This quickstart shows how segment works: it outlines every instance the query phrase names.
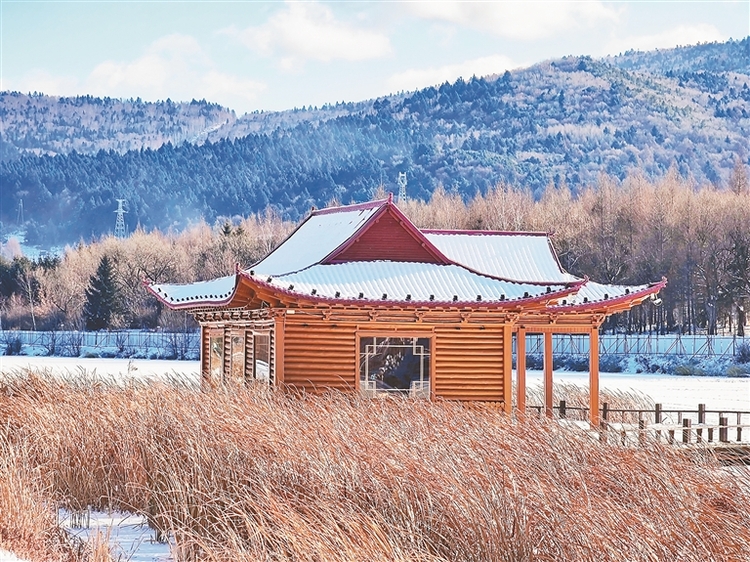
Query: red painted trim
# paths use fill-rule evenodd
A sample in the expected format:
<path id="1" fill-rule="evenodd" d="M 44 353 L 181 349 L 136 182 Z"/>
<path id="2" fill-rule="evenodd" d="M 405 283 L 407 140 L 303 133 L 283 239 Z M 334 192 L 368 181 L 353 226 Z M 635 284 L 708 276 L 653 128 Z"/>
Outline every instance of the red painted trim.
<path id="1" fill-rule="evenodd" d="M 446 308 L 469 307 L 479 309 L 494 308 L 512 308 L 522 305 L 552 300 L 557 300 L 578 291 L 585 281 L 576 282 L 567 286 L 563 289 L 533 297 L 501 301 L 422 301 L 390 300 L 343 298 L 328 297 L 290 291 L 262 280 L 243 271 L 239 274 L 253 285 L 260 286 L 277 293 L 296 299 L 302 297 L 308 301 L 333 304 L 354 304 L 364 308 L 369 305 L 391 307 L 406 307 L 422 308 L 439 307 Z"/>
<path id="2" fill-rule="evenodd" d="M 575 312 L 590 311 L 594 309 L 605 309 L 611 306 L 626 303 L 630 301 L 638 300 L 651 294 L 656 294 L 666 286 L 667 282 L 666 276 L 661 281 L 653 283 L 648 287 L 639 291 L 606 300 L 602 300 L 572 305 L 561 305 L 549 307 L 551 310 L 563 312 Z"/>
<path id="3" fill-rule="evenodd" d="M 549 233 L 538 231 L 503 231 L 481 230 L 468 230 L 446 229 L 421 229 L 421 232 L 425 234 L 452 235 L 459 235 L 482 236 L 486 235 L 509 236 L 549 236 Z"/>
<path id="4" fill-rule="evenodd" d="M 217 307 L 226 306 L 230 304 L 236 295 L 239 284 L 240 275 L 236 275 L 234 288 L 228 298 L 220 300 L 193 300 L 177 302 L 172 302 L 166 299 L 156 291 L 153 288 L 150 282 L 144 281 L 145 288 L 149 292 L 169 308 L 174 310 L 181 309 L 198 307 L 213 306 Z"/>
<path id="5" fill-rule="evenodd" d="M 313 211 L 310 216 L 314 216 L 331 214 L 349 212 L 361 210 L 368 210 L 388 204 L 389 200 L 378 200 L 347 206 L 331 207 Z"/>
<path id="6" fill-rule="evenodd" d="M 430 255 L 444 265 L 461 265 L 455 264 L 439 251 L 413 224 L 398 208 L 391 200 L 387 200 L 378 212 L 374 213 L 370 219 L 346 241 L 319 262 L 321 264 L 328 264 L 337 263 L 335 259 L 350 247 L 373 226 L 382 215 L 387 212 L 391 214 L 417 242 L 421 244 Z"/>

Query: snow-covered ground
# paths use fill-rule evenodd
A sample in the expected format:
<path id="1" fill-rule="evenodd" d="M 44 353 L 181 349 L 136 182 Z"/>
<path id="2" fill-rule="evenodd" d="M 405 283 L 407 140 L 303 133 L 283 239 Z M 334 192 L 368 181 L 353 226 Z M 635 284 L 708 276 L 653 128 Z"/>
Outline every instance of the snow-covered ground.
<path id="1" fill-rule="evenodd" d="M 159 360 L 118 358 L 104 359 L 100 358 L 20 356 L 0 356 L 0 372 L 6 372 L 18 370 L 31 369 L 43 370 L 52 374 L 75 377 L 85 374 L 89 376 L 108 380 L 145 379 L 160 379 L 172 377 L 177 377 L 197 381 L 199 376 L 199 361 Z"/>
<path id="2" fill-rule="evenodd" d="M 666 409 L 673 408 L 696 409 L 699 403 L 705 403 L 709 410 L 739 410 L 750 411 L 750 378 L 733 377 L 682 376 L 659 374 L 613 373 L 600 373 L 600 388 L 616 391 L 637 390 L 649 396 Z M 78 376 L 83 373 L 104 379 L 121 380 L 130 378 L 153 379 L 176 377 L 197 381 L 199 376 L 199 361 L 131 359 L 97 359 L 57 357 L 0 356 L 0 371 L 5 372 L 27 368 L 42 369 L 58 375 Z M 580 386 L 588 386 L 588 374 L 584 372 L 556 371 L 553 376 L 555 382 L 571 383 Z M 541 371 L 528 371 L 527 384 L 532 387 L 541 384 L 543 375 Z"/>
<path id="3" fill-rule="evenodd" d="M 70 514 L 61 509 L 59 515 L 60 525 L 70 533 L 86 542 L 99 534 L 99 540 L 107 539 L 114 559 L 131 562 L 164 562 L 173 560 L 170 553 L 170 544 L 155 541 L 155 533 L 148 525 L 144 517 L 116 512 L 106 513 L 93 511 L 88 514 L 85 528 L 72 527 Z"/>
<path id="4" fill-rule="evenodd" d="M 653 398 L 656 403 L 661 403 L 664 409 L 697 409 L 698 403 L 705 403 L 708 410 L 731 410 L 750 411 L 750 378 L 744 377 L 684 376 L 658 374 L 612 373 L 600 373 L 600 388 L 615 391 L 637 390 Z M 553 375 L 553 382 L 569 383 L 581 386 L 588 386 L 588 373 L 580 372 L 556 371 Z M 543 375 L 541 371 L 528 371 L 527 376 L 527 385 L 534 386 L 542 383 Z"/>
<path id="5" fill-rule="evenodd" d="M 0 549 L 0 562 L 28 562 L 23 559 L 19 558 L 12 553 L 2 549 Z"/>

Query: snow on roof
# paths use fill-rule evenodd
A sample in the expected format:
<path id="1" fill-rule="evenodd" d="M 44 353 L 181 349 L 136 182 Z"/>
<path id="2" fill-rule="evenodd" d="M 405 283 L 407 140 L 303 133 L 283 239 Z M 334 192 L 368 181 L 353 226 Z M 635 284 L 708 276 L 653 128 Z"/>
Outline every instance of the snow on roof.
<path id="1" fill-rule="evenodd" d="M 217 305 L 228 301 L 235 291 L 237 275 L 232 275 L 212 280 L 181 285 L 175 284 L 167 284 L 149 285 L 149 290 L 166 303 L 173 306 L 188 305 L 195 306 L 200 304 Z"/>
<path id="2" fill-rule="evenodd" d="M 272 278 L 270 284 L 294 293 L 334 299 L 353 300 L 436 302 L 450 303 L 455 302 L 496 302 L 532 298 L 548 294 L 547 286 L 518 283 L 495 279 L 474 273 L 461 266 L 402 262 L 377 261 L 373 262 L 354 262 L 326 265 L 319 265 L 294 273 Z M 565 284 L 551 285 L 549 292 L 556 292 L 568 289 Z"/>
<path id="3" fill-rule="evenodd" d="M 599 303 L 628 295 L 639 293 L 653 286 L 648 284 L 632 286 L 602 284 L 589 281 L 581 287 L 576 294 L 567 297 L 561 306 L 574 306 L 592 303 Z"/>
<path id="4" fill-rule="evenodd" d="M 347 241 L 388 202 L 382 200 L 371 203 L 316 211 L 293 232 L 287 239 L 265 258 L 250 268 L 259 275 L 281 275 L 301 270 L 318 263 Z"/>
<path id="5" fill-rule="evenodd" d="M 562 270 L 546 233 L 528 233 L 477 231 L 453 231 L 423 230 L 424 235 L 450 260 L 477 272 L 515 281 L 528 282 L 566 283 L 580 280 Z"/>

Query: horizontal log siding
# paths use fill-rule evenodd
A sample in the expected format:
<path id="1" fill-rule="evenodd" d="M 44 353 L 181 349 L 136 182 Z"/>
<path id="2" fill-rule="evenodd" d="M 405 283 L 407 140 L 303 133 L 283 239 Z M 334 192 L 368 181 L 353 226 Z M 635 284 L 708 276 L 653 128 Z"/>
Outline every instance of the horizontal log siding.
<path id="1" fill-rule="evenodd" d="M 451 400 L 461 400 L 502 401 L 504 396 L 503 362 L 504 358 L 504 338 L 502 325 L 488 326 L 484 330 L 477 326 L 462 325 L 459 330 L 454 326 L 435 326 L 435 373 L 433 377 L 434 396 Z"/>
<path id="2" fill-rule="evenodd" d="M 356 327 L 352 324 L 339 324 L 315 319 L 287 316 L 285 330 L 284 355 L 284 381 L 286 385 L 312 392 L 322 392 L 328 389 L 347 391 L 356 390 Z"/>

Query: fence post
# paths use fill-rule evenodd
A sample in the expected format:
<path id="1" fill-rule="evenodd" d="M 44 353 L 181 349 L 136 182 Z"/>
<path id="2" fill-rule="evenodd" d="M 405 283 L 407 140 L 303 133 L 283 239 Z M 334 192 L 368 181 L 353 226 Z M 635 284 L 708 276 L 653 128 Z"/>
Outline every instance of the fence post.
<path id="1" fill-rule="evenodd" d="M 698 404 L 698 423 L 699 427 L 696 430 L 696 442 L 701 444 L 702 440 L 702 434 L 703 430 L 701 426 L 705 424 L 706 413 L 705 412 L 706 408 L 706 404 Z"/>
<path id="2" fill-rule="evenodd" d="M 645 431 L 646 427 L 646 423 L 644 419 L 639 419 L 638 423 L 638 427 L 639 431 L 638 434 L 638 440 L 639 446 L 645 446 L 646 436 Z"/>
<path id="3" fill-rule="evenodd" d="M 566 418 L 566 401 L 564 400 L 560 400 L 559 405 L 559 416 L 562 420 Z"/>
<path id="4" fill-rule="evenodd" d="M 741 412 L 737 412 L 737 442 L 741 442 L 742 440 L 741 416 Z"/>
<path id="5" fill-rule="evenodd" d="M 608 442 L 607 431 L 609 413 L 608 403 L 604 402 L 601 408 L 600 429 L 600 433 L 599 438 L 601 442 Z"/>
<path id="6" fill-rule="evenodd" d="M 690 444 L 690 436 L 692 421 L 689 417 L 683 420 L 683 434 L 682 439 L 684 444 Z"/>
<path id="7" fill-rule="evenodd" d="M 662 403 L 656 403 L 654 412 L 655 416 L 655 424 L 662 424 Z M 657 442 L 660 442 L 661 435 L 661 431 L 659 428 L 656 432 L 656 436 Z"/>
<path id="8" fill-rule="evenodd" d="M 721 417 L 720 415 L 719 422 L 719 442 L 724 443 L 728 443 L 728 417 Z"/>

